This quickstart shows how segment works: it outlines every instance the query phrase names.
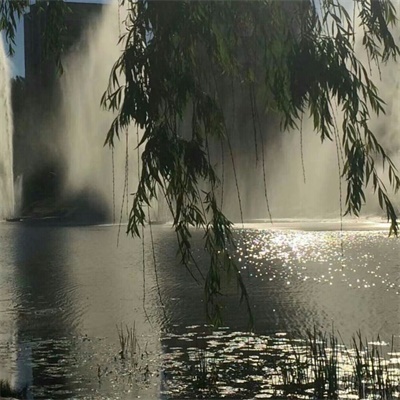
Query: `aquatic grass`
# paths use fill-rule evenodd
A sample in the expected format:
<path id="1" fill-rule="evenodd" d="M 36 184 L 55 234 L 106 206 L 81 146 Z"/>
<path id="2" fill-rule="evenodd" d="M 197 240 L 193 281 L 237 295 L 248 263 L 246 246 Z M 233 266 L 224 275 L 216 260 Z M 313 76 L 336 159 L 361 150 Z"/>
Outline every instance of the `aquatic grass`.
<path id="1" fill-rule="evenodd" d="M 277 369 L 279 370 L 282 380 L 282 385 L 279 387 L 282 391 L 284 395 L 288 395 L 291 393 L 304 394 L 311 386 L 308 377 L 308 372 L 310 369 L 310 362 L 302 348 L 293 345 L 291 349 L 292 350 L 291 355 L 281 360 L 277 364 Z M 280 385 L 274 385 L 278 387 Z"/>
<path id="2" fill-rule="evenodd" d="M 138 336 L 135 323 L 134 322 L 132 327 L 122 324 L 116 325 L 116 329 L 118 341 L 118 347 L 112 351 L 112 355 L 107 365 L 97 364 L 97 379 L 100 387 L 103 383 L 107 381 L 113 385 L 123 385 L 131 390 L 141 384 L 147 384 L 153 374 L 152 368 L 154 361 L 148 358 L 149 354 L 147 351 L 147 342 L 144 346 L 140 344 L 140 337 Z"/>
<path id="3" fill-rule="evenodd" d="M 339 374 L 338 370 L 339 366 L 339 353 L 338 340 L 332 333 L 328 335 L 325 333 L 317 332 L 314 327 L 314 331 L 309 331 L 307 334 L 308 338 L 306 346 L 309 352 L 310 363 L 313 375 L 313 387 L 316 398 L 322 398 L 337 399 L 339 396 Z"/>
<path id="4" fill-rule="evenodd" d="M 344 344 L 340 344 L 336 336 L 332 333 L 328 335 L 314 331 L 308 333 L 308 341 L 307 346 L 310 356 L 313 374 L 313 381 L 314 397 L 319 398 L 338 399 L 342 389 L 356 393 L 360 399 L 368 398 L 391 399 L 398 388 L 399 382 L 388 367 L 389 363 L 384 354 L 380 337 L 378 336 L 376 342 L 369 342 L 363 338 L 360 331 L 352 340 L 352 347 L 348 349 Z M 346 362 L 352 366 L 352 375 L 343 373 L 343 366 Z"/>
<path id="5" fill-rule="evenodd" d="M 127 325 L 123 326 L 122 324 L 116 326 L 119 344 L 119 351 L 120 365 L 119 374 L 128 376 L 130 383 L 139 382 L 147 382 L 152 374 L 149 365 L 147 346 L 147 342 L 144 347 L 140 345 L 135 323 L 130 327 Z"/>
<path id="6" fill-rule="evenodd" d="M 133 327 L 128 327 L 126 324 L 124 328 L 121 323 L 121 326 L 116 325 L 119 342 L 120 348 L 119 355 L 122 360 L 130 360 L 133 366 L 138 366 L 140 358 L 143 358 L 141 353 L 141 349 L 137 337 L 136 328 L 134 322 Z"/>
<path id="7" fill-rule="evenodd" d="M 354 361 L 354 384 L 360 398 L 365 398 L 369 397 L 378 398 L 383 400 L 396 398 L 393 396 L 399 388 L 399 376 L 396 377 L 389 368 L 390 363 L 383 354 L 382 341 L 378 335 L 376 342 L 369 342 L 362 338 L 360 331 L 353 338 L 353 349 L 355 353 Z M 393 337 L 391 350 L 393 351 Z"/>
<path id="8" fill-rule="evenodd" d="M 218 378 L 217 368 L 217 364 L 215 359 L 213 356 L 203 349 L 198 349 L 195 353 L 193 358 L 193 362 L 191 366 L 191 374 L 193 378 L 194 382 L 194 387 L 201 389 L 208 389 L 209 392 L 213 392 Z"/>
<path id="9" fill-rule="evenodd" d="M 201 346 L 185 349 L 180 348 L 176 359 L 170 353 L 165 367 L 167 380 L 180 388 L 179 396 L 187 398 L 210 398 L 210 396 L 238 399 L 273 397 L 275 399 L 342 399 L 347 398 L 391 400 L 400 399 L 400 353 L 394 350 L 393 339 L 391 348 L 378 337 L 375 341 L 369 341 L 358 332 L 347 347 L 343 341 L 333 330 L 329 333 L 320 332 L 314 329 L 301 339 L 277 336 L 273 337 L 249 335 L 247 340 L 245 335 L 241 333 L 224 337 L 219 335 L 202 337 Z M 176 398 L 177 393 L 167 393 L 170 399 Z M 253 361 L 251 354 L 257 354 Z"/>

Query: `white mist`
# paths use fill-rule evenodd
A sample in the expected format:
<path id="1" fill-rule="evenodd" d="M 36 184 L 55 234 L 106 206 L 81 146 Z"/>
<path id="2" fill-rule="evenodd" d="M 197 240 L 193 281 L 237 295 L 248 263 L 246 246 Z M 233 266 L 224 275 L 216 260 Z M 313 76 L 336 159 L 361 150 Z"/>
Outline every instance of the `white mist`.
<path id="1" fill-rule="evenodd" d="M 103 145 L 106 134 L 114 117 L 110 112 L 100 109 L 100 99 L 107 86 L 111 68 L 123 49 L 117 45 L 119 34 L 117 5 L 105 6 L 101 17 L 91 24 L 77 49 L 64 60 L 65 73 L 62 79 L 63 106 L 61 123 L 64 127 L 62 151 L 66 167 L 65 193 L 69 196 L 84 193 L 93 199 L 104 202 L 108 210 L 109 220 L 115 214 L 115 223 L 126 219 L 127 211 L 126 200 L 121 212 L 124 190 L 126 155 L 125 137 L 121 137 L 121 144 L 117 140 L 114 152 L 114 175 L 111 150 Z M 338 156 L 336 144 L 327 140 L 323 144 L 312 128 L 312 124 L 305 115 L 301 132 L 280 132 L 274 123 L 261 125 L 264 139 L 265 177 L 268 191 L 269 207 L 273 218 L 340 218 L 345 206 L 346 182 L 339 178 L 340 170 L 337 163 L 342 164 L 342 155 Z M 265 198 L 263 165 L 259 142 L 257 166 L 255 153 L 251 155 L 252 146 L 248 146 L 245 152 L 240 144 L 233 148 L 243 219 L 269 218 Z M 382 80 L 375 74 L 380 94 L 387 103 L 387 115 L 371 119 L 370 127 L 398 165 L 399 161 L 400 138 L 398 133 L 399 119 L 399 64 L 389 63 L 382 71 Z M 225 177 L 224 188 L 224 211 L 237 222 L 240 218 L 236 185 L 229 151 L 225 145 L 224 160 Z M 137 184 L 137 168 L 136 132 L 129 131 L 128 192 L 134 191 Z M 232 140 L 239 143 L 244 138 L 254 136 L 251 119 L 244 121 L 246 114 L 230 115 L 232 107 L 226 106 L 227 115 L 234 119 L 236 128 Z M 369 192 L 365 214 L 382 215 L 374 195 Z M 246 108 L 247 95 L 237 91 L 243 97 L 236 102 Z M 218 144 L 215 150 L 218 154 L 216 161 L 221 169 L 221 155 Z M 340 130 L 340 112 L 337 113 L 337 123 Z"/>
<path id="2" fill-rule="evenodd" d="M 107 208 L 108 220 L 117 222 L 126 220 L 128 209 L 127 204 L 126 193 L 129 192 L 129 202 L 132 198 L 131 193 L 137 183 L 137 169 L 136 132 L 129 132 L 129 144 L 124 134 L 119 141 L 116 137 L 114 154 L 108 146 L 104 146 L 106 135 L 115 115 L 101 108 L 100 99 L 107 87 L 112 66 L 120 55 L 122 50 L 117 44 L 119 36 L 119 16 L 117 5 L 104 6 L 101 15 L 92 21 L 76 49 L 72 51 L 64 61 L 65 71 L 61 81 L 62 101 L 62 151 L 66 168 L 66 175 L 64 191 L 67 197 L 82 194 L 89 197 L 89 202 L 100 203 Z M 126 153 L 128 147 L 128 190 L 125 186 Z M 112 161 L 114 157 L 114 167 Z"/>
<path id="3" fill-rule="evenodd" d="M 14 213 L 14 198 L 13 175 L 13 129 L 11 101 L 10 70 L 2 38 L 0 38 L 0 218 L 11 217 Z"/>
<path id="4" fill-rule="evenodd" d="M 261 127 L 265 144 L 264 148 L 266 177 L 270 210 L 273 218 L 306 218 L 321 219 L 330 218 L 337 219 L 344 213 L 347 188 L 347 181 L 339 177 L 343 169 L 343 156 L 337 149 L 335 141 L 326 140 L 322 143 L 306 113 L 301 131 L 283 132 L 273 123 L 266 123 Z M 376 116 L 371 112 L 370 128 L 396 165 L 400 169 L 400 63 L 391 61 L 379 69 L 371 63 L 371 77 L 378 87 L 379 95 L 386 103 L 385 109 L 386 113 Z M 264 192 L 264 179 L 262 168 L 261 151 L 257 166 L 255 153 L 244 161 L 240 154 L 240 149 L 235 149 L 235 160 L 244 219 L 269 218 Z M 366 190 L 366 203 L 362 209 L 362 216 L 385 217 L 385 213 L 380 208 L 371 184 Z M 387 170 L 383 169 L 378 156 L 377 169 L 395 206 L 400 209 L 400 194 L 394 194 L 387 179 Z M 358 32 L 357 40 L 361 43 L 357 49 L 359 58 L 363 63 L 366 69 L 370 69 L 365 52 L 361 45 L 362 32 Z M 226 206 L 231 211 L 230 203 L 238 209 L 238 200 L 235 189 L 230 191 Z M 337 110 L 336 117 L 339 134 L 341 139 L 341 111 Z M 245 129 L 245 134 L 252 137 L 250 122 Z M 398 41 L 400 36 L 398 27 L 393 37 Z M 231 167 L 229 157 L 225 157 L 225 166 Z M 238 131 L 234 134 L 243 135 L 243 131 Z"/>

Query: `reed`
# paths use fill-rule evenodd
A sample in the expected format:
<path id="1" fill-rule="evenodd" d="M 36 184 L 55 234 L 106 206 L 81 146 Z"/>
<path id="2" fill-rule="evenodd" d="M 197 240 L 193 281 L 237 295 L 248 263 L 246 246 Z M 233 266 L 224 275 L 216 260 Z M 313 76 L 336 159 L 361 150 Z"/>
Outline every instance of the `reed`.
<path id="1" fill-rule="evenodd" d="M 215 391 L 216 384 L 218 376 L 217 369 L 217 365 L 214 359 L 207 351 L 202 349 L 198 349 L 195 353 L 192 364 L 190 369 L 193 380 L 193 387 L 199 389 L 206 389 L 210 393 Z"/>
<path id="2" fill-rule="evenodd" d="M 119 355 L 122 360 L 129 360 L 133 366 L 138 367 L 139 361 L 142 357 L 141 350 L 137 336 L 135 325 L 135 322 L 132 327 L 124 326 L 121 324 L 120 326 L 116 325 L 119 342 L 120 348 Z"/>
<path id="3" fill-rule="evenodd" d="M 393 399 L 395 394 L 399 387 L 398 377 L 393 376 L 393 371 L 389 368 L 389 364 L 383 353 L 381 341 L 379 335 L 375 343 L 370 343 L 362 337 L 360 331 L 353 337 L 354 365 L 354 387 L 360 398 L 365 398 L 369 397 L 383 399 Z M 393 339 L 392 341 L 392 352 L 393 350 Z"/>
<path id="4" fill-rule="evenodd" d="M 339 335 L 333 331 L 329 333 L 324 333 L 314 330 L 307 332 L 305 339 L 265 337 L 263 345 L 258 339 L 258 347 L 263 350 L 258 355 L 254 348 L 243 346 L 233 347 L 237 340 L 226 343 L 221 342 L 217 350 L 207 351 L 207 343 L 202 342 L 201 346 L 187 354 L 183 353 L 180 363 L 168 372 L 168 377 L 174 377 L 173 382 L 182 388 L 180 395 L 198 398 L 217 398 L 220 393 L 226 398 L 245 399 L 260 396 L 271 396 L 275 399 L 336 399 L 347 398 L 393 400 L 400 398 L 400 368 L 399 353 L 395 352 L 392 338 L 392 348 L 388 347 L 379 337 L 374 341 L 369 341 L 358 332 L 347 347 Z M 257 354 L 256 365 L 246 366 L 246 354 Z M 228 387 L 233 387 L 230 394 L 223 392 Z M 229 357 L 232 361 L 228 363 L 224 357 Z M 225 354 L 224 347 L 230 348 Z"/>

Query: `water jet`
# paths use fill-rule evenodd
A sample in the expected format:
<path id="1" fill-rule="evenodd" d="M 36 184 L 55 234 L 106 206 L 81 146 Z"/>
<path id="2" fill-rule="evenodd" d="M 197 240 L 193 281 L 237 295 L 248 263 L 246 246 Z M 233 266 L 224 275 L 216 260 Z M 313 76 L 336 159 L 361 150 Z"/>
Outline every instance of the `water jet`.
<path id="1" fill-rule="evenodd" d="M 3 40 L 0 40 L 0 128 L 0 219 L 7 218 L 13 216 L 14 210 L 14 189 L 13 166 L 13 128 L 11 102 L 10 71 L 8 62 L 4 46 Z"/>

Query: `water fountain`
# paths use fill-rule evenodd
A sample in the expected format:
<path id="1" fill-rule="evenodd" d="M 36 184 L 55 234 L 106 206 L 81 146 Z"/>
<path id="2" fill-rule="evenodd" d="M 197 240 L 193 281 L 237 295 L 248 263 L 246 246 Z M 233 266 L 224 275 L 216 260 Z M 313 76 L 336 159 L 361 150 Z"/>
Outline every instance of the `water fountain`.
<path id="1" fill-rule="evenodd" d="M 230 218 L 238 222 L 240 218 L 237 187 L 240 193 L 243 219 L 247 220 L 260 218 L 269 219 L 265 198 L 264 179 L 268 190 L 269 206 L 273 218 L 330 218 L 339 219 L 343 213 L 346 190 L 346 182 L 338 177 L 341 171 L 338 166 L 342 161 L 334 142 L 325 141 L 322 145 L 319 136 L 313 132 L 312 125 L 305 114 L 300 132 L 281 132 L 276 122 L 264 116 L 258 129 L 264 138 L 265 177 L 259 142 L 257 162 L 253 143 L 242 143 L 253 138 L 253 124 L 244 113 L 248 111 L 248 94 L 238 88 L 236 97 L 237 109 L 233 110 L 229 94 L 226 99 L 225 112 L 229 121 L 233 120 L 232 129 L 233 156 L 237 173 L 237 186 L 233 174 L 231 157 L 228 151 L 221 157 L 219 142 L 215 149 L 216 163 L 225 158 L 224 210 Z M 62 110 L 62 146 L 66 173 L 65 196 L 85 192 L 88 198 L 103 202 L 110 220 L 119 221 L 122 215 L 125 220 L 127 212 L 126 194 L 134 190 L 137 182 L 137 170 L 136 131 L 129 131 L 129 145 L 125 137 L 120 138 L 123 143 L 117 143 L 113 153 L 103 146 L 105 135 L 113 119 L 113 114 L 99 108 L 99 100 L 107 85 L 111 68 L 122 49 L 116 45 L 118 38 L 118 24 L 122 22 L 115 4 L 104 8 L 102 16 L 90 26 L 76 51 L 72 51 L 64 62 L 66 73 L 62 80 L 63 105 Z M 400 142 L 395 131 L 398 124 L 397 105 L 399 101 L 398 64 L 387 64 L 382 74 L 383 80 L 379 81 L 379 74 L 375 76 L 383 98 L 388 102 L 388 115 L 371 119 L 371 127 L 396 161 L 399 157 Z M 380 216 L 379 206 L 373 194 L 369 193 L 365 213 Z M 125 172 L 129 171 L 129 189 L 125 186 Z M 340 127 L 340 111 L 336 116 Z"/>
<path id="2" fill-rule="evenodd" d="M 256 160 L 254 143 L 247 145 L 247 155 L 241 158 L 242 147 L 234 149 L 237 174 L 244 219 L 269 219 L 264 190 L 264 178 L 268 191 L 269 208 L 273 219 L 287 218 L 304 219 L 339 219 L 344 212 L 347 183 L 340 175 L 343 170 L 343 154 L 338 153 L 335 141 L 326 140 L 322 143 L 306 113 L 303 117 L 300 129 L 283 133 L 276 122 L 268 118 L 258 128 L 264 137 L 265 177 L 263 175 L 263 162 L 261 158 L 260 139 L 258 145 L 258 163 Z M 380 97 L 386 102 L 385 110 L 387 114 L 371 115 L 370 128 L 397 166 L 400 165 L 399 105 L 400 101 L 400 65 L 396 62 L 390 61 L 379 70 L 373 63 L 369 66 L 363 47 L 358 58 L 364 63 L 367 70 L 371 69 L 372 77 L 378 88 Z M 383 216 L 384 212 L 380 209 L 377 197 L 370 184 L 366 191 L 366 203 L 362 210 L 362 216 Z M 231 112 L 228 119 L 234 118 L 236 127 L 233 138 L 246 132 L 249 138 L 253 137 L 252 121 L 242 115 Z M 226 207 L 230 210 L 239 208 L 235 184 L 227 182 L 225 190 L 232 201 Z M 400 200 L 391 190 L 386 174 L 378 160 L 377 167 L 395 205 L 399 208 Z M 336 113 L 337 127 L 341 127 L 341 111 L 337 108 Z M 226 150 L 225 161 L 225 170 L 231 166 L 230 156 Z M 261 116 L 261 108 L 257 111 Z M 361 48 L 361 33 L 359 39 Z"/>
<path id="3" fill-rule="evenodd" d="M 92 21 L 78 44 L 68 55 L 64 61 L 65 73 L 61 80 L 62 104 L 61 111 L 62 127 L 61 138 L 64 162 L 66 166 L 64 192 L 65 197 L 83 196 L 86 203 L 94 204 L 103 209 L 107 220 L 117 222 L 127 220 L 128 204 L 132 197 L 129 191 L 137 181 L 137 173 L 136 128 L 116 141 L 114 152 L 104 145 L 105 136 L 115 115 L 100 108 L 100 99 L 107 86 L 111 69 L 122 49 L 117 45 L 122 18 L 115 3 L 104 7 L 100 16 Z M 127 174 L 129 179 L 125 179 Z"/>
<path id="4" fill-rule="evenodd" d="M 95 228 L 66 229 L 56 226 L 46 229 L 31 227 L 11 228 L 4 224 L 11 233 L 1 241 L 1 292 L 5 296 L 0 305 L 5 320 L 15 321 L 17 342 L 0 335 L 0 357 L 15 349 L 21 381 L 32 385 L 34 397 L 89 396 L 105 397 L 109 392 L 122 398 L 137 397 L 136 380 L 127 393 L 123 384 L 123 376 L 130 378 L 119 365 L 127 366 L 115 350 L 116 324 L 133 321 L 144 330 L 138 337 L 149 342 L 149 353 L 155 365 L 150 364 L 150 371 L 165 370 L 164 378 L 167 384 L 171 377 L 185 378 L 177 367 L 169 369 L 168 362 L 177 360 L 187 371 L 194 371 L 189 364 L 181 363 L 181 351 L 175 352 L 177 340 L 199 338 L 201 346 L 194 346 L 188 341 L 190 360 L 202 360 L 198 354 L 222 354 L 217 361 L 228 365 L 237 352 L 239 368 L 244 367 L 254 378 L 254 385 L 247 385 L 249 397 L 254 396 L 265 376 L 259 378 L 260 362 L 251 355 L 260 353 L 260 346 L 267 346 L 273 352 L 286 343 L 285 332 L 293 333 L 313 326 L 331 331 L 333 324 L 351 334 L 360 329 L 368 336 L 381 329 L 388 339 L 398 324 L 398 298 L 400 287 L 397 281 L 398 243 L 379 232 L 310 232 L 273 229 L 238 232 L 238 250 L 246 256 L 238 261 L 253 299 L 258 332 L 249 338 L 239 334 L 247 325 L 247 316 L 238 305 L 236 288 L 223 297 L 230 319 L 222 331 L 202 333 L 204 316 L 203 289 L 177 264 L 174 231 L 154 227 L 154 240 L 136 241 L 121 237 L 119 249 L 115 246 L 113 229 Z M 60 159 L 65 166 L 65 197 L 84 194 L 90 203 L 103 202 L 111 220 L 115 204 L 117 223 L 126 211 L 122 198 L 126 190 L 124 171 L 129 170 L 129 191 L 134 191 L 137 173 L 136 130 L 129 131 L 128 164 L 126 160 L 125 134 L 113 153 L 102 145 L 113 116 L 99 107 L 99 99 L 107 84 L 110 69 L 119 52 L 116 43 L 118 32 L 116 7 L 109 7 L 88 30 L 79 47 L 63 61 L 66 71 L 61 83 L 63 97 L 59 123 L 63 145 Z M 293 216 L 293 218 L 339 216 L 337 157 L 334 143 L 321 143 L 304 117 L 302 142 L 305 177 L 304 181 L 299 132 L 281 133 L 271 120 L 262 124 L 265 141 L 266 179 L 273 218 Z M 268 219 L 264 195 L 261 152 L 256 163 L 252 126 L 245 114 L 237 114 L 232 142 L 244 215 Z M 397 124 L 398 86 L 387 84 L 388 92 L 381 83 L 388 105 L 388 117 L 370 121 L 375 131 L 382 131 L 381 139 L 394 155 L 398 151 Z M 225 146 L 225 211 L 236 213 L 238 201 L 229 152 Z M 229 381 L 218 389 L 243 391 L 246 376 L 229 371 Z M 193 243 L 201 268 L 210 262 L 201 249 L 201 232 L 195 232 Z M 157 275 L 152 275 L 153 265 L 142 263 L 142 256 L 147 259 L 157 253 Z M 165 338 L 161 348 L 152 344 L 159 341 L 159 331 L 175 333 Z M 146 390 L 158 391 L 158 375 L 152 374 L 155 384 L 146 382 Z M 160 353 L 165 353 L 167 364 L 159 365 Z M 294 357 L 283 352 L 282 365 Z M 146 308 L 155 322 L 155 327 L 149 324 Z M 221 148 L 216 145 L 214 157 L 218 160 Z M 250 357 L 241 357 L 244 347 Z M 156 292 L 164 302 L 160 308 Z M 247 102 L 246 94 L 236 101 Z M 273 343 L 267 334 L 277 335 Z M 393 83 L 398 78 L 393 67 Z M 8 324 L 1 323 L 1 329 L 8 329 Z M 151 398 L 147 391 L 141 398 Z"/>
<path id="5" fill-rule="evenodd" d="M 3 40 L 0 40 L 0 110 L 1 114 L 0 119 L 0 219 L 11 217 L 14 212 L 13 161 L 13 128 L 11 104 L 11 96 L 10 77 L 8 61 L 4 47 Z"/>

